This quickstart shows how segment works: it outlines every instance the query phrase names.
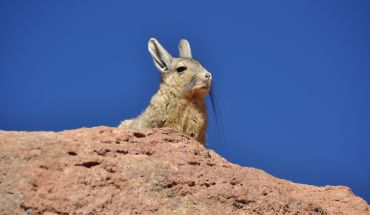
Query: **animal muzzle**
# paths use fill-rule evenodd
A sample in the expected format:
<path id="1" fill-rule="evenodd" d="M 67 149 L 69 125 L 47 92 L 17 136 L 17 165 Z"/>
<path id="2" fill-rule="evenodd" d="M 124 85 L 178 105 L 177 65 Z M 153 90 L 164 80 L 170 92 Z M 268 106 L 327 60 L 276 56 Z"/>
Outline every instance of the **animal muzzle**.
<path id="1" fill-rule="evenodd" d="M 205 86 L 205 88 L 209 88 L 211 87 L 211 83 L 212 77 L 211 73 L 207 72 L 205 72 L 203 80 L 203 82 Z"/>
<path id="2" fill-rule="evenodd" d="M 212 79 L 212 77 L 211 73 L 207 72 L 206 71 L 204 76 L 206 76 L 204 77 L 210 80 Z"/>

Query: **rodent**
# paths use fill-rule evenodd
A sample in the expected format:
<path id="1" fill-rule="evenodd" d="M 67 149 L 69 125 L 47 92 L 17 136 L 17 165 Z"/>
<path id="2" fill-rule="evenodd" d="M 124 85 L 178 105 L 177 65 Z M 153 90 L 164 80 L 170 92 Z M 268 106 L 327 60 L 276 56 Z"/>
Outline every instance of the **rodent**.
<path id="1" fill-rule="evenodd" d="M 148 49 L 153 59 L 155 65 L 160 72 L 160 85 L 158 90 L 152 98 L 147 108 L 136 118 L 125 120 L 120 123 L 119 128 L 126 128 L 140 130 L 146 130 L 152 128 L 168 127 L 192 137 L 205 146 L 205 141 L 207 125 L 207 111 L 205 99 L 211 88 L 212 75 L 197 61 L 191 58 L 192 56 L 189 42 L 183 38 L 179 43 L 179 57 L 177 58 L 171 56 L 155 38 L 151 38 L 148 43 Z"/>

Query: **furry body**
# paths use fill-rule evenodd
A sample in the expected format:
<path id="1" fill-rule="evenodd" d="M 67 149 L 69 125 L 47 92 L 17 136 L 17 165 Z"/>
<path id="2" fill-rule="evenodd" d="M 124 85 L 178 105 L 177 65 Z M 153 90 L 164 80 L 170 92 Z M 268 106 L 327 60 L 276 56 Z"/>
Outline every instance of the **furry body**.
<path id="1" fill-rule="evenodd" d="M 161 81 L 159 89 L 155 95 L 153 96 L 149 105 L 142 114 L 135 118 L 123 121 L 118 127 L 142 130 L 153 128 L 168 127 L 188 135 L 194 138 L 204 145 L 207 125 L 207 110 L 205 102 L 205 98 L 211 86 L 211 74 L 205 70 L 200 63 L 191 58 L 190 47 L 188 43 L 183 40 L 180 43 L 180 58 L 172 58 L 163 48 L 154 38 L 149 41 L 149 51 L 151 51 L 155 64 L 161 72 Z M 161 60 L 168 58 L 168 60 L 160 63 Z M 170 56 L 161 56 L 167 54 Z"/>

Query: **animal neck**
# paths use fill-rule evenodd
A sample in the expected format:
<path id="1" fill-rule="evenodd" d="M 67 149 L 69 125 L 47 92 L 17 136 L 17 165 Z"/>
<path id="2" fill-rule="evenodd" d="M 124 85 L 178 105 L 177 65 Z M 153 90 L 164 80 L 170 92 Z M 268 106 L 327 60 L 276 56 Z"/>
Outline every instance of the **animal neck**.
<path id="1" fill-rule="evenodd" d="M 160 89 L 158 91 L 152 98 L 150 104 L 145 111 L 141 114 L 136 122 L 137 123 L 136 127 L 141 128 L 146 128 L 169 127 L 195 138 L 197 140 L 203 145 L 205 141 L 205 133 L 207 125 L 207 111 L 205 103 L 205 95 L 191 94 L 184 96 L 179 93 L 176 89 L 161 85 Z"/>

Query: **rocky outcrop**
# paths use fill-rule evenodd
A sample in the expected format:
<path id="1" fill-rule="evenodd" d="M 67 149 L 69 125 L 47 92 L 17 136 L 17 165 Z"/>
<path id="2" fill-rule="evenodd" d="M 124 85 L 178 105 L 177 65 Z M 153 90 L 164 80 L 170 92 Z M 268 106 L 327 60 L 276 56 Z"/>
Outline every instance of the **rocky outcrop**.
<path id="1" fill-rule="evenodd" d="M 0 131 L 0 214 L 357 214 L 370 214 L 370 207 L 364 200 L 354 195 L 349 188 L 341 186 L 329 186 L 319 187 L 293 183 L 289 181 L 276 178 L 258 169 L 239 166 L 228 162 L 213 151 L 205 148 L 191 138 L 168 129 L 157 129 L 144 133 L 108 127 L 96 127 L 57 132 L 12 132 Z"/>

